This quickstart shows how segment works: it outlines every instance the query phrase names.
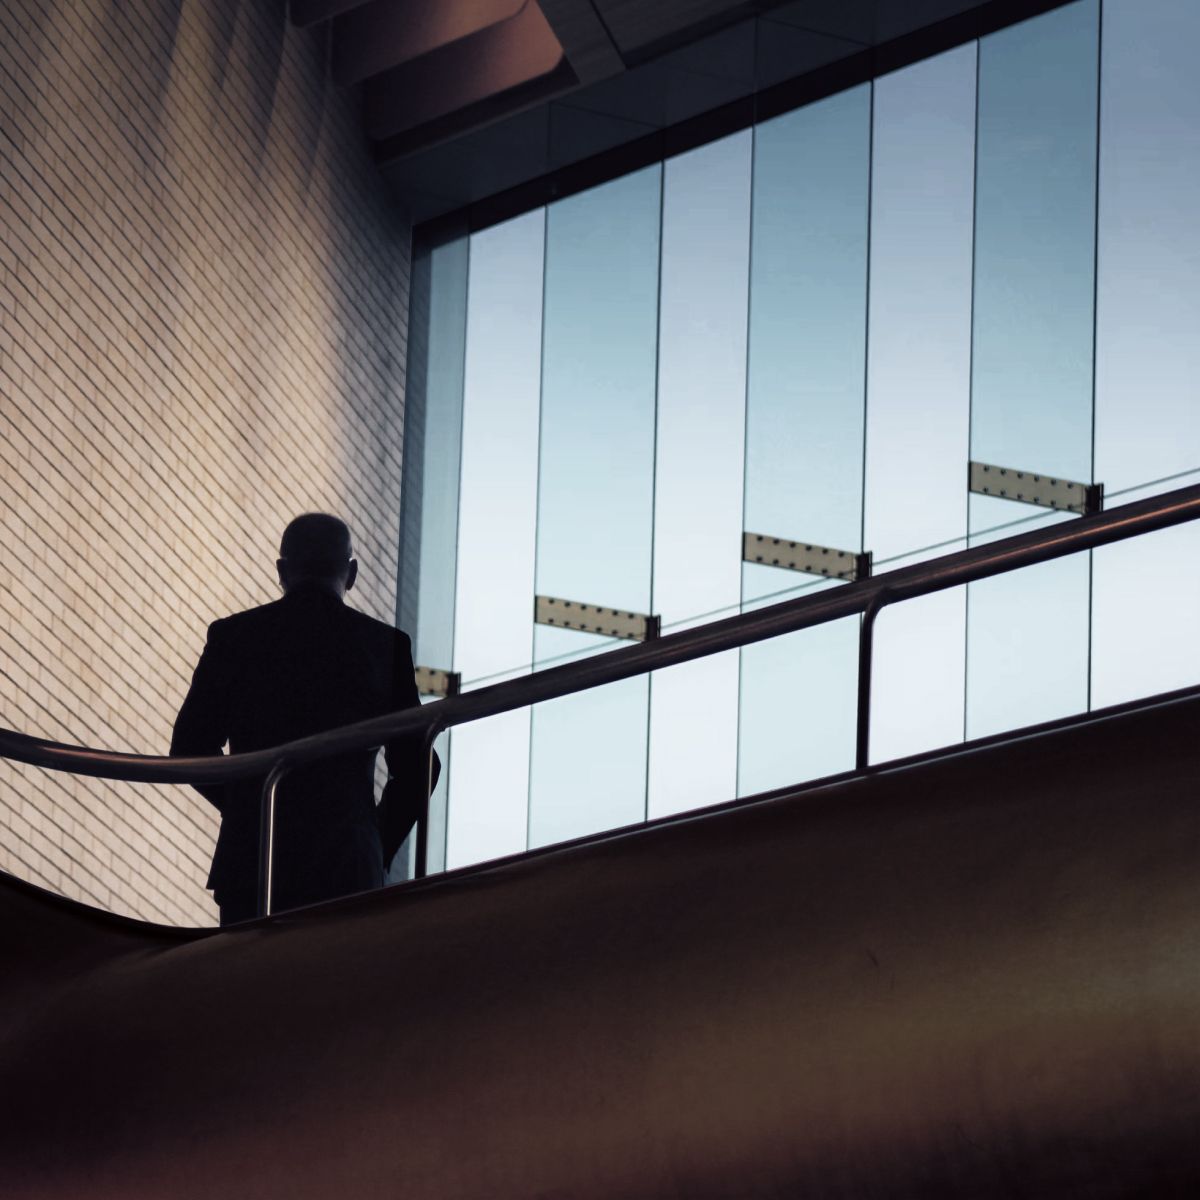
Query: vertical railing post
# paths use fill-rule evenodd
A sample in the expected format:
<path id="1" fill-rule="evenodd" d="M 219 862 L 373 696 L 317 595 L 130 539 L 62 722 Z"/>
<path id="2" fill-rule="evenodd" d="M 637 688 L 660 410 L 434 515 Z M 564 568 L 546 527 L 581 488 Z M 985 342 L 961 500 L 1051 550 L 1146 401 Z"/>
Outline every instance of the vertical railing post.
<path id="1" fill-rule="evenodd" d="M 875 594 L 864 609 L 860 629 L 858 669 L 857 724 L 855 768 L 860 771 L 868 766 L 869 755 L 871 688 L 874 626 L 880 611 L 893 597 L 884 589 Z"/>
<path id="2" fill-rule="evenodd" d="M 273 853 L 274 819 L 278 786 L 288 769 L 287 761 L 280 759 L 272 768 L 264 781 L 261 795 L 259 843 L 258 904 L 258 916 L 263 917 L 270 916 L 273 885 Z"/>
<path id="3" fill-rule="evenodd" d="M 427 873 L 430 794 L 433 789 L 434 778 L 433 761 L 434 750 L 433 743 L 442 730 L 441 724 L 434 720 L 425 731 L 423 745 L 426 776 L 425 786 L 422 790 L 422 799 L 416 827 L 416 838 L 414 872 L 414 878 L 423 878 Z"/>

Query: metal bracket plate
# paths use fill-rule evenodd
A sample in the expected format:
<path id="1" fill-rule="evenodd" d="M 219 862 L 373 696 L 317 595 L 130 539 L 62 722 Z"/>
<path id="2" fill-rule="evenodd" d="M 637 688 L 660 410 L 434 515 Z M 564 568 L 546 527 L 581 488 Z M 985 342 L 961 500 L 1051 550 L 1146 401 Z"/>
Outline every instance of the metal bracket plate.
<path id="1" fill-rule="evenodd" d="M 747 532 L 743 534 L 743 561 L 778 567 L 809 574 L 852 581 L 868 578 L 871 574 L 871 552 L 858 553 Z"/>
<path id="2" fill-rule="evenodd" d="M 1104 484 L 1087 484 L 1059 479 L 1030 472 L 972 461 L 969 465 L 969 490 L 974 493 L 1022 502 L 1050 509 L 1087 515 L 1103 510 Z"/>
<path id="3" fill-rule="evenodd" d="M 445 697 L 459 695 L 461 688 L 461 674 L 424 666 L 415 666 L 415 676 L 418 692 L 422 695 Z"/>
<path id="4" fill-rule="evenodd" d="M 641 614 L 563 599 L 538 595 L 535 599 L 535 623 L 630 640 L 651 640 L 660 636 L 661 624 L 659 616 Z"/>

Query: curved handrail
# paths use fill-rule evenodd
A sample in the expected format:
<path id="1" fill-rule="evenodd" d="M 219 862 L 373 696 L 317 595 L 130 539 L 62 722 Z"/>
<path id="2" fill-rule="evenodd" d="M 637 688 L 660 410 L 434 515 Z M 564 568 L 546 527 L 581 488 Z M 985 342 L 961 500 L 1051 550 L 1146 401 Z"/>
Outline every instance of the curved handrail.
<path id="1" fill-rule="evenodd" d="M 612 683 L 849 616 L 862 614 L 857 765 L 866 766 L 871 643 L 874 620 L 885 606 L 1170 527 L 1200 518 L 1200 483 L 1053 526 L 1023 533 L 817 593 L 787 600 L 760 609 L 483 688 L 254 752 L 195 758 L 175 758 L 110 752 L 52 742 L 0 729 L 0 757 L 55 770 L 132 782 L 216 785 L 264 775 L 262 864 L 263 912 L 269 912 L 269 878 L 275 789 L 286 770 L 324 757 L 370 748 L 402 736 L 422 737 L 428 748 L 436 735 L 447 728 Z M 418 826 L 417 875 L 424 874 L 427 822 L 423 817 Z"/>
<path id="2" fill-rule="evenodd" d="M 1200 488 L 1197 484 L 1041 530 L 1031 531 L 814 594 L 786 600 L 767 607 L 504 682 L 289 742 L 277 747 L 234 755 L 182 758 L 118 753 L 47 741 L 0 728 L 0 756 L 54 770 L 133 782 L 215 785 L 267 774 L 280 760 L 293 767 L 328 756 L 378 746 L 397 737 L 437 731 L 697 659 L 866 611 L 869 606 L 895 603 L 1169 527 L 1200 518 Z"/>

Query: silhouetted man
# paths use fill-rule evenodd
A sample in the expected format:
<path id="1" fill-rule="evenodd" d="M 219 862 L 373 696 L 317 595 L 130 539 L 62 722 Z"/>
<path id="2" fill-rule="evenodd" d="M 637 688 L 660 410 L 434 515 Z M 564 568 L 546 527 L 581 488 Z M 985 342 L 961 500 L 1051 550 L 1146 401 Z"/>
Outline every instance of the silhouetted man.
<path id="1" fill-rule="evenodd" d="M 226 742 L 235 754 L 269 747 L 419 703 L 408 635 L 349 607 L 343 602 L 357 575 L 348 527 L 336 517 L 311 512 L 293 520 L 284 532 L 277 564 L 282 599 L 214 622 L 174 729 L 170 753 L 183 756 L 220 754 Z M 377 815 L 374 794 L 375 748 L 299 767 L 287 775 L 278 790 L 275 825 L 272 906 L 275 911 L 382 886 L 386 860 L 377 817 L 382 818 L 389 859 L 417 817 L 427 776 L 419 737 L 389 743 L 384 750 L 390 777 Z M 221 826 L 208 883 L 220 908 L 222 926 L 256 915 L 261 778 L 231 785 L 198 789 L 221 811 Z"/>

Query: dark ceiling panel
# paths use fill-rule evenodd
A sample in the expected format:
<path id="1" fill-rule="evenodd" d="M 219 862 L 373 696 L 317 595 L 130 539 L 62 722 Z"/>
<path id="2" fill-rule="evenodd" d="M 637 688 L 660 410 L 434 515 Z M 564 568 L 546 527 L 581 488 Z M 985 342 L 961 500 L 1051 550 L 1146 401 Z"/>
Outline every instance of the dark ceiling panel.
<path id="1" fill-rule="evenodd" d="M 974 0 L 878 0 L 876 39 L 884 41 L 904 35 L 942 20 L 957 16 L 979 6 Z"/>
<path id="2" fill-rule="evenodd" d="M 865 46 L 875 43 L 876 17 L 876 0 L 793 0 L 793 2 L 776 6 L 764 15 L 774 23 L 791 25 L 798 28 L 855 41 Z M 899 0 L 903 4 L 908 0 Z"/>
<path id="3" fill-rule="evenodd" d="M 653 131 L 653 128 L 639 122 L 577 108 L 566 104 L 550 103 L 550 134 L 549 153 L 551 170 L 609 150 Z"/>
<path id="4" fill-rule="evenodd" d="M 648 47 L 674 39 L 690 28 L 734 21 L 764 6 L 751 0 L 606 0 L 593 0 L 622 55 L 635 55 Z"/>
<path id="5" fill-rule="evenodd" d="M 289 12 L 292 23 L 298 26 L 305 26 L 332 19 L 332 18 L 369 2 L 369 0 L 291 0 Z"/>
<path id="6" fill-rule="evenodd" d="M 753 86 L 755 79 L 755 57 L 756 21 L 748 19 L 709 35 L 662 56 L 658 61 L 666 63 L 673 69 L 730 80 L 738 80 Z"/>
<path id="7" fill-rule="evenodd" d="M 572 92 L 561 102 L 572 107 L 640 123 L 650 128 L 660 128 L 666 120 L 666 73 L 656 64 L 649 65 Z"/>
<path id="8" fill-rule="evenodd" d="M 759 87 L 769 87 L 815 70 L 863 51 L 863 47 L 856 42 L 775 22 L 765 17 L 758 22 L 757 73 Z"/>
<path id="9" fill-rule="evenodd" d="M 563 98 L 563 105 L 637 122 L 649 129 L 658 129 L 754 92 L 755 84 L 755 22 L 749 20 L 659 57 L 614 78 L 582 88 Z"/>
<path id="10" fill-rule="evenodd" d="M 550 106 L 543 105 L 430 148 L 414 156 L 383 165 L 382 171 L 391 186 L 405 199 L 411 220 L 415 223 L 458 209 L 544 175 L 551 169 L 547 153 Z"/>
<path id="11" fill-rule="evenodd" d="M 752 86 L 743 81 L 715 76 L 705 76 L 690 72 L 671 70 L 668 74 L 666 121 L 668 126 L 687 121 L 751 94 Z"/>
<path id="12" fill-rule="evenodd" d="M 586 84 L 620 73 L 625 66 L 603 22 L 589 0 L 538 0 L 539 5 L 563 47 L 571 66 L 581 83 Z"/>

